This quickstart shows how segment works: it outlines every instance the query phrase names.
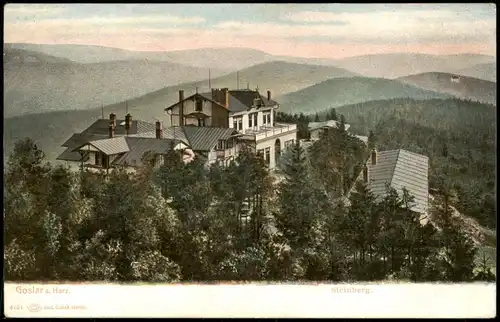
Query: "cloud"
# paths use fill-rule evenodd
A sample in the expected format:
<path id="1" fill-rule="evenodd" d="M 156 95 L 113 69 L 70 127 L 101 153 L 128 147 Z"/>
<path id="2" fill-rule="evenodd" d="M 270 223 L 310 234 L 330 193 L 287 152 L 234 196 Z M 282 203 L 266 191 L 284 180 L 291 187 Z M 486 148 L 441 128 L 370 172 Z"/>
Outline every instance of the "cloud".
<path id="1" fill-rule="evenodd" d="M 490 39 L 495 37 L 496 31 L 496 21 L 492 19 L 471 19 L 461 12 L 441 10 L 427 10 L 407 11 L 390 11 L 359 13 L 340 13 L 307 11 L 284 14 L 282 19 L 294 22 L 293 24 L 281 23 L 248 23 L 237 21 L 230 21 L 217 24 L 215 28 L 244 36 L 255 36 L 295 38 L 326 39 L 341 42 L 363 41 L 368 42 L 402 42 L 424 40 L 446 41 Z"/>
<path id="2" fill-rule="evenodd" d="M 35 22 L 38 26 L 49 27 L 62 27 L 66 26 L 75 27 L 100 26 L 110 26 L 154 24 L 169 24 L 174 25 L 197 24 L 205 22 L 205 19 L 201 17 L 184 17 L 169 15 L 151 15 L 147 16 L 101 17 L 92 17 L 68 19 L 69 18 L 39 20 Z M 21 21 L 15 24 L 18 27 L 28 27 L 34 23 L 30 21 Z"/>
<path id="3" fill-rule="evenodd" d="M 37 16 L 38 17 L 50 17 L 57 16 L 67 10 L 60 5 L 48 5 L 32 4 L 28 5 L 10 4 L 6 4 L 4 11 L 4 17 L 7 19 L 12 19 Z"/>
<path id="4" fill-rule="evenodd" d="M 167 15 L 159 15 L 162 11 L 157 8 L 132 7 L 122 8 L 123 15 L 111 8 L 105 12 L 92 10 L 92 17 L 81 17 L 82 11 L 71 12 L 79 18 L 71 18 L 67 13 L 58 15 L 64 8 L 41 6 L 6 6 L 6 14 L 27 15 L 34 15 L 34 19 L 7 20 L 4 25 L 5 42 L 59 43 L 69 43 L 94 44 L 139 50 L 145 48 L 164 50 L 203 47 L 229 46 L 250 47 L 282 54 L 301 54 L 309 56 L 349 55 L 383 51 L 414 49 L 424 45 L 429 51 L 438 52 L 441 47 L 445 53 L 455 48 L 466 48 L 490 52 L 496 43 L 496 19 L 488 13 L 465 9 L 438 8 L 434 10 L 423 6 L 411 11 L 409 6 L 377 10 L 360 7 L 365 12 L 326 12 L 327 8 L 322 11 L 304 11 L 301 5 L 282 7 L 275 4 L 266 4 L 259 12 L 241 16 L 239 20 L 223 21 L 224 17 L 235 17 L 228 12 L 215 18 L 206 12 L 184 16 L 185 10 L 169 10 Z M 250 21 L 243 18 L 254 19 L 257 14 L 260 21 Z M 85 14 L 91 14 L 88 8 Z"/>

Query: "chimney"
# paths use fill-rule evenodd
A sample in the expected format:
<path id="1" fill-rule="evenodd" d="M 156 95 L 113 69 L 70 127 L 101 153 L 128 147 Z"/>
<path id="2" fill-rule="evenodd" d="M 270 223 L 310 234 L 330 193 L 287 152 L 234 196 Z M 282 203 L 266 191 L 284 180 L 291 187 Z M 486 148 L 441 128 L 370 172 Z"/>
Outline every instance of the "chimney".
<path id="1" fill-rule="evenodd" d="M 130 113 L 128 113 L 125 117 L 125 126 L 127 134 L 129 134 L 129 132 L 131 128 L 132 122 L 132 118 Z"/>
<path id="2" fill-rule="evenodd" d="M 228 108 L 229 104 L 229 89 L 227 88 L 223 88 L 221 89 L 212 89 L 212 99 L 220 104 L 225 107 Z"/>
<path id="3" fill-rule="evenodd" d="M 368 184 L 369 177 L 368 176 L 368 166 L 365 164 L 363 168 L 363 180 L 365 184 Z"/>
<path id="4" fill-rule="evenodd" d="M 163 137 L 163 130 L 162 126 L 161 121 L 157 120 L 156 123 L 156 138 L 158 139 L 162 139 Z"/>
<path id="5" fill-rule="evenodd" d="M 179 111 L 179 125 L 182 126 L 184 125 L 184 90 L 179 90 L 179 104 L 180 102 Z"/>
<path id="6" fill-rule="evenodd" d="M 271 99 L 271 91 L 268 90 L 267 93 L 267 100 L 270 101 Z"/>
<path id="7" fill-rule="evenodd" d="M 376 149 L 372 149 L 371 156 L 372 165 L 376 165 L 377 163 L 377 153 Z"/>
<path id="8" fill-rule="evenodd" d="M 109 128 L 109 138 L 113 138 L 115 133 L 115 127 L 112 121 L 110 121 Z"/>
<path id="9" fill-rule="evenodd" d="M 223 101 L 225 108 L 226 106 L 226 110 L 229 106 L 229 90 L 228 88 L 224 88 L 223 90 L 224 96 L 224 103 Z"/>
<path id="10" fill-rule="evenodd" d="M 116 128 L 116 115 L 114 113 L 110 113 L 112 114 L 109 114 L 109 118 L 110 122 L 113 126 L 114 127 Z"/>

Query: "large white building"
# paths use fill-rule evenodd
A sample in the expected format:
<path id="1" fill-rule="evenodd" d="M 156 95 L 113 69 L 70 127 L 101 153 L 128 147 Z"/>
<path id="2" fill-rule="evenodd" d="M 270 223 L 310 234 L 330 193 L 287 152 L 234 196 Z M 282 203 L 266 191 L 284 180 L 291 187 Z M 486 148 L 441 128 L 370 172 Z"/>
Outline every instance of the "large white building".
<path id="1" fill-rule="evenodd" d="M 275 123 L 275 114 L 280 105 L 271 98 L 271 92 L 267 90 L 267 96 L 263 96 L 256 90 L 231 90 L 224 88 L 222 89 L 213 89 L 208 93 L 197 93 L 185 98 L 183 90 L 179 91 L 179 100 L 164 110 L 170 118 L 171 127 L 184 129 L 188 127 L 204 127 L 234 129 L 236 134 L 231 136 L 230 148 L 234 150 L 234 145 L 248 145 L 265 159 L 270 169 L 274 169 L 283 150 L 294 143 L 297 139 L 297 128 L 296 124 Z M 228 147 L 228 139 L 221 139 L 215 149 L 220 161 L 227 159 L 226 151 Z"/>

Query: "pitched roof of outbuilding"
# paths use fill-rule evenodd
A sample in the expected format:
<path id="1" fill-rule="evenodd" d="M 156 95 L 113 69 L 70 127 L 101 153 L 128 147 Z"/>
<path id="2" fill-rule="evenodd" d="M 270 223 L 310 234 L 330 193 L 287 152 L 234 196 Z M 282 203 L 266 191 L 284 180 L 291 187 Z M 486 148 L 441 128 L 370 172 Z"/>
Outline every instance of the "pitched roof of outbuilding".
<path id="1" fill-rule="evenodd" d="M 403 186 L 409 191 L 410 195 L 415 196 L 415 203 L 413 210 L 417 212 L 424 213 L 428 211 L 428 174 L 429 160 L 427 156 L 422 155 L 401 149 L 397 150 L 381 151 L 377 152 L 377 165 L 372 165 L 370 160 L 368 163 L 369 182 L 368 186 L 374 195 L 380 198 L 384 196 L 386 192 L 386 182 L 401 194 Z"/>

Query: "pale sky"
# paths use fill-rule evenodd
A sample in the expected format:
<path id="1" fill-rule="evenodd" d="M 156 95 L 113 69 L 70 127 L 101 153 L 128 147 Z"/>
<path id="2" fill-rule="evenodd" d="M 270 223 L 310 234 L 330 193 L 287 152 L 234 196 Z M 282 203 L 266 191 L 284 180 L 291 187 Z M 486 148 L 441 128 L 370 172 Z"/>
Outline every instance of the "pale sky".
<path id="1" fill-rule="evenodd" d="M 226 4 L 7 4 L 4 8 L 4 42 L 51 44 L 86 44 L 145 51 L 164 51 L 212 47 L 245 47 L 257 49 L 276 55 L 333 58 L 380 53 L 403 52 L 415 52 L 433 54 L 479 53 L 496 56 L 496 5 L 484 4 Z"/>

